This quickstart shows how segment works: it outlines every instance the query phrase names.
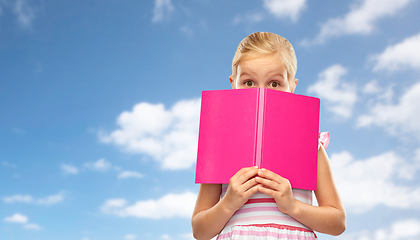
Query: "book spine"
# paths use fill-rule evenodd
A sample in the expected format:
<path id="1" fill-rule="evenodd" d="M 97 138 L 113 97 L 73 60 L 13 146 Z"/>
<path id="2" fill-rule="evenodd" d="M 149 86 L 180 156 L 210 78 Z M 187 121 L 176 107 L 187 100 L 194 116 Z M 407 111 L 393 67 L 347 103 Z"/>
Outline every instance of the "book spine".
<path id="1" fill-rule="evenodd" d="M 258 103 L 257 108 L 258 106 L 257 123 L 256 146 L 255 163 L 255 165 L 261 168 L 262 156 L 262 149 L 263 133 L 264 117 L 265 103 L 266 89 L 264 88 L 259 88 L 258 95 Z"/>

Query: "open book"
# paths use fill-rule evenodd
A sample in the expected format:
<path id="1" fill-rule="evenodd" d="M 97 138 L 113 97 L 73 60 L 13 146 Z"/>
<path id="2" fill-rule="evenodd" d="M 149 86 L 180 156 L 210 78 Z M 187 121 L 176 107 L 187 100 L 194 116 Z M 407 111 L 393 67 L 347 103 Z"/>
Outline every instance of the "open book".
<path id="1" fill-rule="evenodd" d="M 316 190 L 318 145 L 319 115 L 319 108 L 320 102 L 318 98 L 301 95 L 263 88 L 203 91 L 202 96 L 199 134 L 198 151 L 196 170 L 196 183 L 228 183 L 230 178 L 239 170 L 244 167 L 258 166 L 272 171 L 289 180 L 293 188 Z"/>

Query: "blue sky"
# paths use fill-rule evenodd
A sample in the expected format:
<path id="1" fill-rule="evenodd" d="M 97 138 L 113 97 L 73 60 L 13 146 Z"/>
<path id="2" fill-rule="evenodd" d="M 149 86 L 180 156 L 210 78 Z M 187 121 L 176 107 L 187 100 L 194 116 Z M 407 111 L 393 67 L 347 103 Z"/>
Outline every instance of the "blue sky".
<path id="1" fill-rule="evenodd" d="M 253 31 L 269 31 L 284 36 L 294 45 L 298 60 L 296 93 L 319 97 L 321 101 L 321 116 L 320 131 L 330 131 L 331 139 L 328 151 L 335 179 L 347 211 L 347 231 L 337 239 L 419 239 L 420 233 L 420 120 L 420 2 L 413 0 L 394 1 L 390 0 L 310 1 L 272 0 L 250 1 L 181 1 L 171 0 L 137 1 L 124 0 L 58 1 L 0 0 L 0 239 L 15 240 L 26 239 L 95 240 L 122 239 L 191 239 L 190 218 L 198 189 L 194 182 L 200 91 L 230 88 L 231 61 L 238 43 Z M 334 239 L 321 234 L 320 239 Z"/>

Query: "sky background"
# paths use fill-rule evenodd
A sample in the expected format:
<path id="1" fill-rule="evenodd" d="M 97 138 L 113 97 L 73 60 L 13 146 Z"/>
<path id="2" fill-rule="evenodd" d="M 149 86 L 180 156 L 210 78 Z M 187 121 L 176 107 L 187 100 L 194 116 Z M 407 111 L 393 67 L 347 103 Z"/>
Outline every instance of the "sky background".
<path id="1" fill-rule="evenodd" d="M 286 37 L 294 46 L 298 61 L 296 93 L 319 97 L 321 101 L 320 131 L 329 131 L 331 136 L 328 152 L 335 180 L 347 212 L 347 230 L 342 236 L 335 237 L 319 234 L 320 239 L 420 239 L 420 61 L 420 2 L 413 0 L 383 0 L 317 1 L 269 0 L 251 1 L 165 0 L 145 1 L 123 0 L 58 1 L 0 0 L 0 240 L 77 240 L 192 239 L 190 220 L 199 186 L 194 184 L 196 151 L 201 90 L 230 89 L 231 62 L 237 46 L 244 37 L 256 31 L 270 31 Z"/>

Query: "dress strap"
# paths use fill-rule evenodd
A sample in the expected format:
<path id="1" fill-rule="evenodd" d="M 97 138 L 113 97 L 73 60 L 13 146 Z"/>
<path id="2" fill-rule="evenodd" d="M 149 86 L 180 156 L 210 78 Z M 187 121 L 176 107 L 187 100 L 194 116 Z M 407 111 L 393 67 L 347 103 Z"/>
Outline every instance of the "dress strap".
<path id="1" fill-rule="evenodd" d="M 327 149 L 328 146 L 330 141 L 330 137 L 329 132 L 321 132 L 320 134 L 319 132 L 319 137 L 318 141 L 319 141 L 318 147 L 319 149 L 321 145 L 325 148 L 323 149 Z"/>

